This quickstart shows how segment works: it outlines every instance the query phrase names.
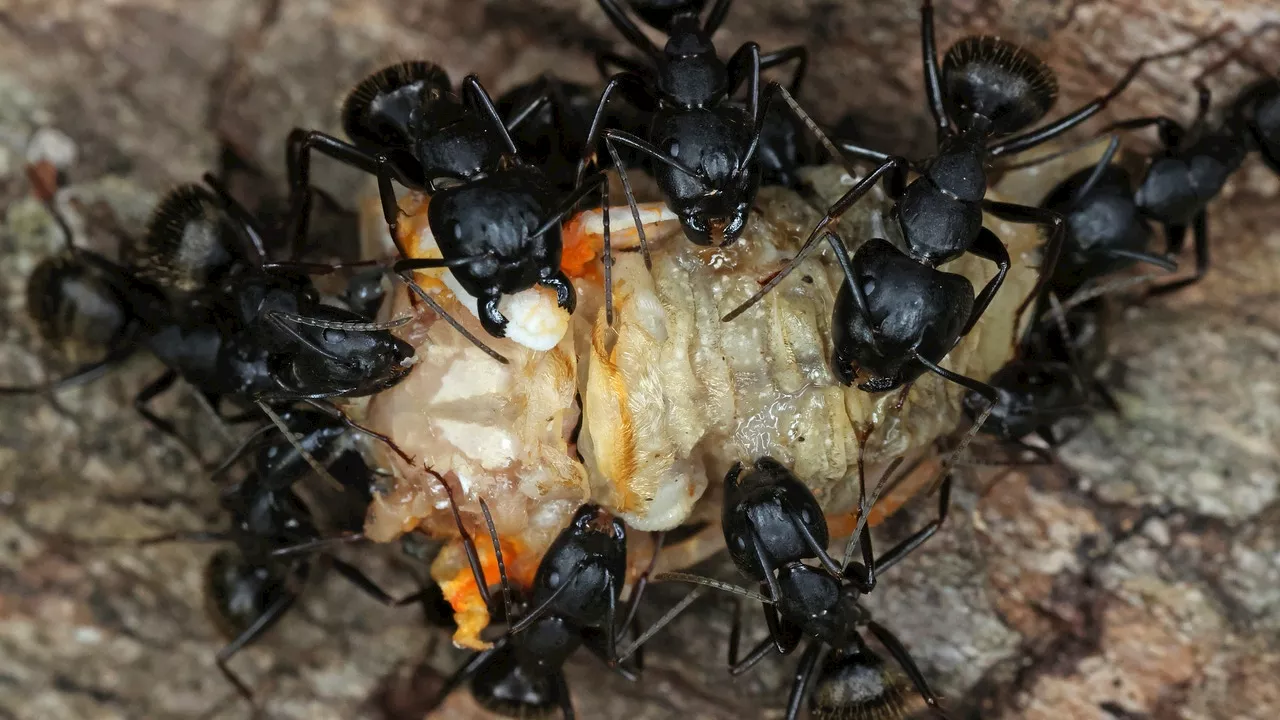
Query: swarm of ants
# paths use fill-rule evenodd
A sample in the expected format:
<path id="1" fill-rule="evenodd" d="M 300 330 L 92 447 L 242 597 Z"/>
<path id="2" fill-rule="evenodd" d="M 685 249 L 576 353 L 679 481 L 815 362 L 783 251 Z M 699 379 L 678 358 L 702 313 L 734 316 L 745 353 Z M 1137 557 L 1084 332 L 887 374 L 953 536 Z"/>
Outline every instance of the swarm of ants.
<path id="1" fill-rule="evenodd" d="M 411 293 L 499 363 L 507 360 L 456 320 L 414 278 L 417 270 L 443 268 L 476 299 L 481 327 L 493 339 L 508 334 L 501 299 L 540 285 L 570 314 L 577 306 L 574 286 L 561 267 L 563 223 L 576 213 L 606 205 L 611 171 L 620 180 L 647 260 L 648 249 L 630 177 L 648 173 L 689 242 L 705 247 L 739 243 L 761 184 L 804 188 L 797 169 L 814 161 L 805 144 L 815 141 L 856 180 L 807 232 L 803 247 L 723 322 L 748 312 L 812 253 L 829 247 L 844 276 L 831 316 L 830 370 L 842 383 L 868 393 L 904 392 L 928 372 L 962 386 L 970 424 L 936 476 L 937 517 L 883 553 L 875 554 L 868 516 L 895 464 L 871 493 L 859 476 L 858 524 L 838 559 L 821 503 L 789 467 L 766 455 L 734 467 L 724 479 L 721 519 L 725 549 L 750 587 L 684 573 L 654 573 L 662 536 L 646 569 L 628 582 L 626 525 L 601 505 L 584 503 L 550 545 L 527 587 L 510 579 L 489 507 L 468 521 L 453 498 L 460 480 L 432 473 L 448 502 L 480 598 L 506 628 L 451 675 L 428 705 L 435 707 L 466 683 L 479 704 L 506 717 L 575 716 L 564 663 L 581 647 L 629 681 L 641 676 L 643 645 L 699 596 L 713 590 L 760 603 L 769 636 L 740 656 L 741 613 L 734 613 L 727 671 L 736 677 L 773 655 L 799 653 L 784 718 L 905 718 L 916 694 L 935 717 L 952 716 L 904 644 L 860 603 L 884 574 L 945 528 L 957 461 L 978 432 L 1033 462 L 1055 462 L 1063 421 L 1119 409 L 1097 371 L 1105 359 L 1102 306 L 1135 264 L 1175 273 L 1190 233 L 1194 270 L 1147 287 L 1147 297 L 1180 291 L 1211 272 L 1207 213 L 1231 176 L 1253 152 L 1280 174 L 1280 81 L 1268 76 L 1243 89 L 1221 112 L 1199 79 L 1197 113 L 1188 125 L 1168 116 L 1126 118 L 1091 132 L 1082 143 L 1108 141 L 1100 160 L 1065 179 L 1035 206 L 988 200 L 988 177 L 1052 159 L 1021 155 L 1077 130 L 1119 97 L 1149 63 L 1190 52 L 1194 47 L 1137 59 L 1113 88 L 1046 123 L 1058 93 L 1054 71 L 1025 48 L 991 36 L 962 37 L 939 57 L 931 0 L 920 5 L 923 78 L 937 141 L 932 155 L 912 160 L 853 142 L 811 118 L 799 101 L 810 53 L 799 45 L 766 52 L 751 41 L 726 54 L 711 39 L 732 8 L 728 0 L 598 0 L 632 53 L 601 52 L 596 63 L 605 79 L 599 90 L 547 76 L 495 100 L 473 74 L 456 86 L 439 65 L 424 58 L 379 69 L 351 90 L 340 114 L 347 141 L 316 130 L 294 129 L 286 147 L 289 198 L 282 218 L 255 217 L 212 174 L 167 193 L 142 236 L 126 238 L 120 259 L 80 246 L 61 208 L 56 178 L 33 166 L 30 185 L 62 233 L 65 249 L 36 266 L 28 281 L 28 313 L 45 340 L 88 340 L 101 348 L 101 358 L 45 383 L 0 387 L 1 395 L 55 394 L 98 378 L 141 350 L 156 356 L 166 372 L 137 393 L 135 408 L 153 427 L 195 451 L 199 444 L 149 407 L 152 400 L 182 379 L 228 424 L 251 426 L 237 451 L 211 468 L 226 526 L 138 539 L 139 544 L 188 541 L 225 544 L 208 565 L 206 593 L 230 637 L 215 665 L 250 704 L 258 697 L 230 661 L 293 607 L 309 577 L 322 564 L 381 604 L 422 606 L 432 621 L 448 625 L 451 610 L 437 585 L 396 598 L 332 550 L 364 540 L 362 522 L 385 474 L 361 449 L 371 440 L 413 462 L 391 439 L 350 418 L 342 403 L 390 389 L 414 371 L 414 347 L 393 332 L 409 318 L 376 319 L 385 288 Z M 416 257 L 401 245 L 398 259 L 329 264 L 303 259 L 316 192 L 309 179 L 316 153 L 374 176 L 390 237 L 399 243 L 400 190 L 425 192 L 441 258 Z M 1029 317 L 1012 361 L 990 377 L 966 377 L 943 363 L 998 295 L 1012 260 L 1001 237 L 983 225 L 983 213 L 1045 229 L 1039 281 L 1017 310 Z M 882 181 L 901 242 L 871 237 L 849 252 L 838 220 Z M 655 581 L 696 586 L 668 613 L 642 630 L 643 590 Z M 1116 161 L 1125 134 L 1154 127 L 1160 145 L 1136 175 Z M 970 252 L 997 270 L 982 288 L 940 266 Z M 331 527 L 322 528 L 301 483 L 329 482 Z M 613 323 L 610 232 L 606 211 L 602 262 L 608 322 Z M 346 277 L 347 291 L 325 296 L 315 276 Z M 496 588 L 481 565 L 489 544 L 500 574 Z M 763 73 L 781 65 L 791 69 L 788 83 L 766 82 Z"/>

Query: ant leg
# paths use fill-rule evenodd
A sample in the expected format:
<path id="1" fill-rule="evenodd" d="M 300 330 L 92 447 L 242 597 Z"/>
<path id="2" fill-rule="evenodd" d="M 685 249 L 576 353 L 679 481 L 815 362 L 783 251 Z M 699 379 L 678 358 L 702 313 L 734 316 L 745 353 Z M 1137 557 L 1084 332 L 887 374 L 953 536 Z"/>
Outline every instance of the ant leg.
<path id="1" fill-rule="evenodd" d="M 427 590 L 422 590 L 401 598 L 396 598 L 390 595 L 359 569 L 335 557 L 328 556 L 327 559 L 335 570 L 346 580 L 371 598 L 384 605 L 391 607 L 399 607 L 414 603 L 426 596 Z"/>
<path id="2" fill-rule="evenodd" d="M 859 181 L 830 207 L 823 217 L 812 230 L 809 236 L 793 258 L 785 265 L 751 297 L 722 318 L 723 322 L 731 321 L 758 302 L 792 272 L 812 251 L 829 225 L 836 222 L 866 194 L 872 189 L 881 176 L 891 172 L 895 175 L 905 173 L 909 163 L 904 158 L 892 157 Z"/>
<path id="3" fill-rule="evenodd" d="M 636 620 L 640 599 L 648 585 L 652 574 L 656 566 L 658 558 L 665 540 L 665 532 L 659 532 L 654 542 L 654 547 L 650 561 L 645 569 L 637 579 L 628 598 L 622 625 L 624 629 L 630 626 Z"/>
<path id="4" fill-rule="evenodd" d="M 762 54 L 760 58 L 760 70 L 765 70 L 776 67 L 791 61 L 796 61 L 796 66 L 793 72 L 791 81 L 787 86 L 788 91 L 793 95 L 797 94 L 806 74 L 808 63 L 808 48 L 801 46 L 790 46 L 768 53 Z"/>
<path id="5" fill-rule="evenodd" d="M 458 507 L 451 488 L 442 476 L 429 468 L 423 467 L 425 471 L 434 477 L 445 492 L 451 509 L 478 592 L 486 607 L 492 607 L 488 586 L 476 546 L 470 534 L 466 529 L 462 521 Z M 495 554 L 501 551 L 496 537 L 493 539 Z"/>
<path id="6" fill-rule="evenodd" d="M 217 666 L 224 676 L 248 702 L 254 703 L 253 693 L 249 686 L 232 671 L 228 663 L 238 652 L 258 638 L 291 607 L 297 596 L 286 592 L 263 611 L 247 628 L 217 653 L 215 657 Z"/>
<path id="7" fill-rule="evenodd" d="M 930 688 L 923 674 L 916 665 L 905 647 L 892 632 L 874 621 L 868 621 L 867 626 L 877 639 L 888 651 L 912 682 L 923 699 L 932 709 L 946 717 L 946 713 L 941 708 L 937 697 Z"/>
<path id="8" fill-rule="evenodd" d="M 797 720 L 801 713 L 805 702 L 812 690 L 813 683 L 817 677 L 821 662 L 825 654 L 822 642 L 812 642 L 804 653 L 798 665 L 783 720 Z"/>
<path id="9" fill-rule="evenodd" d="M 363 434 L 386 445 L 407 463 L 413 464 L 414 458 L 406 454 L 390 437 L 362 425 L 353 420 L 339 408 L 331 402 L 321 399 L 305 398 L 301 401 L 339 421 L 350 430 Z"/>
<path id="10" fill-rule="evenodd" d="M 945 369 L 921 355 L 913 350 L 912 358 L 924 365 L 926 369 L 941 377 L 964 387 L 982 396 L 992 403 L 998 402 L 998 393 L 994 388 L 987 384 Z"/>
<path id="11" fill-rule="evenodd" d="M 1193 232 L 1196 264 L 1194 276 L 1175 281 L 1155 287 L 1149 292 L 1149 296 L 1158 296 L 1184 288 L 1201 280 L 1207 273 L 1210 263 L 1210 254 L 1207 220 L 1207 212 L 1203 211 L 1193 219 Z M 1171 242 L 1171 252 L 1173 251 Z"/>
<path id="12" fill-rule="evenodd" d="M 752 42 L 746 42 L 731 57 L 727 63 L 728 89 L 725 95 L 732 96 L 745 78 L 748 83 L 748 110 L 753 122 L 758 126 L 764 123 L 760 113 L 760 82 L 762 63 L 759 44 Z"/>
<path id="13" fill-rule="evenodd" d="M 632 46 L 651 58 L 657 59 L 663 56 L 661 52 L 627 14 L 617 0 L 598 0 L 599 5 L 616 28 Z"/>
<path id="14" fill-rule="evenodd" d="M 463 99 L 471 104 L 473 108 L 488 117 L 511 153 L 518 156 L 519 152 L 507 128 L 492 99 L 480 82 L 477 75 L 472 74 L 465 77 L 461 84 L 461 88 Z"/>
<path id="15" fill-rule="evenodd" d="M 56 392 L 69 388 L 89 383 L 104 375 L 109 370 L 131 357 L 138 349 L 131 343 L 110 352 L 104 358 L 81 366 L 64 377 L 38 385 L 24 386 L 0 386 L 0 395 L 29 395 Z"/>
<path id="16" fill-rule="evenodd" d="M 1106 149 L 1094 167 L 1086 181 L 1075 191 L 1071 205 L 1078 203 L 1092 191 L 1102 179 L 1107 168 L 1117 153 L 1119 146 L 1119 135 L 1113 135 Z"/>
<path id="17" fill-rule="evenodd" d="M 709 37 L 720 27 L 730 10 L 733 0 L 717 0 L 708 16 L 703 28 L 704 33 Z"/>
<path id="18" fill-rule="evenodd" d="M 553 679 L 560 697 L 560 703 L 563 720 L 575 720 L 575 715 L 572 703 L 572 699 L 563 670 L 557 670 L 554 675 Z"/>
<path id="19" fill-rule="evenodd" d="M 1218 36 L 1225 32 L 1225 28 L 1213 34 L 1200 39 L 1182 48 L 1155 54 L 1143 56 L 1134 61 L 1114 87 L 1091 102 L 1082 106 L 1056 121 L 1043 127 L 1029 131 L 989 146 L 988 155 L 993 158 L 1008 154 L 1021 152 L 1046 142 L 1074 128 L 1104 109 L 1128 87 L 1147 63 L 1179 56 L 1187 54 L 1201 46 L 1216 40 Z"/>
<path id="20" fill-rule="evenodd" d="M 741 603 L 737 603 L 738 608 L 735 612 L 730 638 L 728 659 L 729 672 L 731 676 L 737 676 L 744 673 L 753 667 L 768 654 L 778 648 L 772 633 L 750 650 L 744 658 L 739 659 L 737 654 L 739 647 L 739 639 L 741 632 L 741 618 L 740 607 Z M 766 614 L 770 610 L 766 606 Z"/>
<path id="21" fill-rule="evenodd" d="M 951 131 L 951 122 L 946 109 L 942 87 L 935 34 L 934 11 L 932 0 L 922 0 L 920 11 L 923 66 L 926 89 L 930 110 L 934 118 L 938 137 L 940 139 Z"/>
<path id="22" fill-rule="evenodd" d="M 631 58 L 615 53 L 606 51 L 597 54 L 595 61 L 598 72 L 604 77 L 609 77 L 615 74 L 609 71 L 610 66 L 618 70 L 642 76 L 649 72 L 649 68 L 642 63 Z"/>
<path id="23" fill-rule="evenodd" d="M 1060 256 L 1066 233 L 1066 219 L 1058 212 L 1043 208 L 986 200 L 981 203 L 983 210 L 1004 220 L 1017 224 L 1028 224 L 1045 225 L 1050 227 L 1050 235 L 1043 248 L 1043 260 L 1036 283 L 1030 292 L 1015 311 L 1015 323 L 1020 318 L 1028 306 L 1037 300 L 1050 280 Z"/>
<path id="24" fill-rule="evenodd" d="M 246 244 L 261 265 L 266 262 L 267 256 L 265 240 L 263 240 L 264 232 L 257 222 L 241 203 L 234 199 L 218 178 L 211 173 L 205 173 L 201 178 L 212 190 L 214 203 L 232 220 L 233 229 Z"/>
<path id="25" fill-rule="evenodd" d="M 952 483 L 952 476 L 949 472 L 939 488 L 938 507 L 937 517 L 892 548 L 879 556 L 874 563 L 876 570 L 882 572 L 890 568 L 919 548 L 926 541 L 936 534 L 947 518 L 950 506 Z"/>
<path id="26" fill-rule="evenodd" d="M 494 655 L 504 648 L 509 640 L 504 636 L 494 641 L 493 645 L 488 649 L 475 653 L 447 679 L 434 699 L 427 708 L 428 713 L 438 707 L 455 690 L 487 667 Z"/>
<path id="27" fill-rule="evenodd" d="M 962 336 L 968 334 L 986 310 L 1007 275 L 1011 262 L 1007 249 L 1001 240 L 990 230 L 984 226 L 980 230 L 969 250 L 972 254 L 995 263 L 998 268 L 996 275 L 987 283 L 977 296 L 968 320 L 961 333 Z"/>
<path id="28" fill-rule="evenodd" d="M 197 449 L 178 433 L 172 421 L 162 418 L 153 412 L 148 406 L 153 399 L 172 388 L 178 377 L 178 373 L 174 370 L 170 369 L 154 381 L 144 387 L 134 399 L 133 404 L 136 411 L 154 427 L 162 433 L 173 438 L 190 454 L 201 462 L 201 457 Z"/>
<path id="29" fill-rule="evenodd" d="M 293 222 L 293 232 L 295 244 L 305 238 L 308 232 L 309 217 L 311 204 L 310 175 L 310 155 L 312 150 L 318 151 L 342 163 L 372 174 L 377 172 L 376 162 L 370 154 L 335 137 L 319 131 L 311 131 L 295 128 L 288 136 L 286 144 L 286 163 L 291 195 L 288 218 Z"/>

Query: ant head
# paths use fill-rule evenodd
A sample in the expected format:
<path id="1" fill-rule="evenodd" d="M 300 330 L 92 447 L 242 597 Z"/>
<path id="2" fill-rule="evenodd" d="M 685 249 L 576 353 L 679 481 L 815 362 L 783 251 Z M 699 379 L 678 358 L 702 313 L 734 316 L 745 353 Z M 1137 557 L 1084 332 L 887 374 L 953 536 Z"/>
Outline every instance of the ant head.
<path id="1" fill-rule="evenodd" d="M 1010 439 L 1025 437 L 1045 425 L 1065 417 L 1081 413 L 1088 399 L 1083 383 L 1077 372 L 1069 364 L 1058 362 L 1015 361 L 1005 365 L 987 381 L 997 391 L 998 401 L 983 426 L 983 430 L 995 436 Z M 986 409 L 988 401 L 975 393 L 967 392 L 962 399 L 962 404 L 969 418 L 975 419 Z"/>
<path id="2" fill-rule="evenodd" d="M 185 294 L 199 290 L 218 280 L 228 272 L 241 254 L 238 250 L 235 232 L 228 223 L 226 215 L 205 188 L 192 184 L 184 184 L 169 192 L 154 209 L 145 234 L 139 243 L 127 245 L 123 259 L 135 276 L 167 291 Z"/>
<path id="3" fill-rule="evenodd" d="M 343 129 L 355 144 L 366 147 L 391 148 L 410 148 L 418 132 L 418 124 L 429 120 L 427 109 L 439 99 L 451 94 L 452 84 L 446 72 L 435 64 L 423 60 L 393 64 L 372 74 L 360 82 L 347 96 L 341 111 Z"/>
<path id="4" fill-rule="evenodd" d="M 763 581 L 767 571 L 807 558 L 818 557 L 817 548 L 825 549 L 829 541 L 828 529 L 821 508 L 809 488 L 782 464 L 769 456 L 756 459 L 752 468 L 743 474 L 741 464 L 736 464 L 725 477 L 722 522 L 726 544 L 736 565 L 743 574 L 755 580 Z M 762 567 L 755 543 L 758 544 L 770 568 Z"/>
<path id="5" fill-rule="evenodd" d="M 308 309 L 305 318 L 297 320 L 285 319 L 300 340 L 295 351 L 286 352 L 286 361 L 290 368 L 288 372 L 298 383 L 299 388 L 319 389 L 333 386 L 355 389 L 342 391 L 344 396 L 360 396 L 391 387 L 405 377 L 412 368 L 409 362 L 415 352 L 414 347 L 385 329 L 372 329 L 363 317 L 344 309 L 326 305 L 317 305 Z"/>
<path id="6" fill-rule="evenodd" d="M 963 39 L 949 49 L 944 59 L 942 70 L 948 114 L 964 129 L 985 125 L 993 136 L 1007 135 L 1030 126 L 1043 117 L 1055 102 L 1058 90 L 1056 78 L 1051 69 L 1033 54 L 1017 45 L 992 36 L 976 36 Z"/>
<path id="7" fill-rule="evenodd" d="M 569 617 L 582 627 L 594 627 L 604 620 L 610 600 L 606 591 L 611 589 L 614 601 L 619 596 L 625 579 L 626 565 L 626 537 L 624 523 L 597 505 L 588 503 L 579 508 L 568 525 L 553 541 L 540 563 L 534 579 L 532 604 L 536 606 L 566 583 L 571 584 L 558 597 L 550 614 Z"/>
<path id="8" fill-rule="evenodd" d="M 843 384 L 852 384 L 858 372 L 866 371 L 871 377 L 859 387 L 880 392 L 891 390 L 915 379 L 925 372 L 925 367 L 913 358 L 916 353 L 936 364 L 953 348 L 970 316 L 974 302 L 973 286 L 965 277 L 941 271 L 914 261 L 887 241 L 879 238 L 867 241 L 855 252 L 852 261 L 853 273 L 866 308 L 854 296 L 855 290 L 846 277 L 838 292 L 833 319 L 833 369 Z"/>
<path id="9" fill-rule="evenodd" d="M 901 720 L 914 716 L 921 702 L 915 694 L 906 675 L 887 663 L 859 638 L 846 649 L 838 649 L 829 656 L 816 679 L 810 701 L 811 716 L 816 719 L 847 718 L 879 718 L 885 720 Z"/>
<path id="10" fill-rule="evenodd" d="M 521 662 L 521 657 L 515 650 L 513 642 L 494 652 L 489 661 L 474 676 L 471 682 L 471 691 L 478 704 L 495 714 L 506 717 L 536 719 L 555 717 L 559 714 L 564 701 L 562 684 L 557 680 L 556 673 L 549 673 Z"/>
<path id="11" fill-rule="evenodd" d="M 222 631 L 229 637 L 237 637 L 263 616 L 267 609 L 289 593 L 285 576 L 275 568 L 250 562 L 237 550 L 228 549 L 217 552 L 210 560 L 206 570 L 206 596 L 210 611 Z"/>
<path id="12" fill-rule="evenodd" d="M 706 0 L 630 0 L 628 4 L 638 17 L 649 26 L 663 32 L 670 31 L 675 17 L 683 15 L 700 15 L 706 4 Z"/>
<path id="13" fill-rule="evenodd" d="M 108 346 L 121 337 L 132 319 L 130 306 L 105 268 L 96 266 L 79 253 L 65 253 L 44 258 L 33 270 L 27 283 L 27 309 L 41 336 L 50 342 L 65 346 L 81 344 L 94 349 Z"/>

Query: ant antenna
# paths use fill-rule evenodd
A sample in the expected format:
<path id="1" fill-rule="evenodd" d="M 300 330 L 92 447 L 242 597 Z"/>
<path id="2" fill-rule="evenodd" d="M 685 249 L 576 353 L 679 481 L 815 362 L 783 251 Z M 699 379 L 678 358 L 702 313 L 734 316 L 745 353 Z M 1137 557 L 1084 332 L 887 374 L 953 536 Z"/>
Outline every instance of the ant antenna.
<path id="1" fill-rule="evenodd" d="M 398 273 L 393 273 L 398 277 L 431 309 L 468 340 L 496 361 L 504 365 L 509 364 L 509 360 L 494 350 L 468 330 L 450 314 L 413 280 L 410 271 L 405 271 Z"/>

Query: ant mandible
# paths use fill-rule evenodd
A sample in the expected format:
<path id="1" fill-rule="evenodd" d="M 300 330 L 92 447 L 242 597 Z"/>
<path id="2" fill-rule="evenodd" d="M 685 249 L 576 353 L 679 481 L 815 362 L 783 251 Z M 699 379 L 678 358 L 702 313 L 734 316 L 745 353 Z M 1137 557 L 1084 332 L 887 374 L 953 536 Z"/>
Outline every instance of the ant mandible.
<path id="1" fill-rule="evenodd" d="M 636 583 L 624 608 L 618 608 L 627 568 L 625 527 L 621 521 L 596 504 L 583 504 L 548 548 L 537 569 L 528 603 L 514 603 L 493 521 L 482 497 L 479 503 L 492 539 L 509 630 L 488 649 L 476 653 L 446 681 L 433 707 L 470 679 L 473 697 L 484 707 L 511 717 L 543 716 L 559 707 L 565 720 L 574 719 L 572 703 L 562 666 L 579 646 L 585 646 L 628 680 L 637 678 L 632 670 L 616 664 L 617 627 L 631 625 L 661 545 L 661 538 L 655 543 L 652 562 Z M 451 489 L 442 477 L 432 473 L 446 491 L 478 592 L 488 608 L 495 608 L 476 547 L 464 525 Z"/>
<path id="2" fill-rule="evenodd" d="M 761 167 L 757 156 L 763 127 L 760 80 L 761 71 L 795 60 L 797 64 L 791 86 L 797 88 L 808 62 L 804 47 L 790 47 L 763 55 L 755 42 L 744 43 L 726 62 L 719 58 L 711 37 L 729 12 L 732 0 L 717 0 L 704 23 L 698 18 L 706 0 L 667 2 L 636 0 L 628 3 L 643 22 L 669 35 L 665 47 L 659 51 L 616 0 L 599 0 L 600 6 L 627 41 L 646 56 L 644 61 L 604 52 L 596 60 L 602 71 L 610 65 L 623 69 L 609 80 L 597 105 L 579 165 L 580 178 L 594 158 L 596 144 L 601 138 L 620 177 L 635 223 L 647 267 L 652 265 L 638 207 L 618 147 L 634 150 L 649 161 L 655 181 L 690 241 L 702 246 L 731 244 L 740 236 L 761 181 Z M 605 125 L 604 118 L 609 101 L 615 90 L 641 111 L 654 113 L 646 138 Z M 612 325 L 613 314 L 611 284 L 612 251 L 607 223 L 604 234 L 604 260 L 607 320 Z M 749 89 L 746 107 L 730 98 L 745 81 Z"/>
<path id="3" fill-rule="evenodd" d="M 445 71 L 432 63 L 419 61 L 388 66 L 365 79 L 350 92 L 342 111 L 343 126 L 352 144 L 318 131 L 292 130 L 287 149 L 295 233 L 305 235 L 305 219 L 310 202 L 310 151 L 315 150 L 377 177 L 385 221 L 402 257 L 394 266 L 418 297 L 478 347 L 500 362 L 508 361 L 464 328 L 409 279 L 409 270 L 447 268 L 467 292 L 478 298 L 478 317 L 487 334 L 505 338 L 507 319 L 498 308 L 502 296 L 540 285 L 556 291 L 558 305 L 572 314 L 577 302 L 574 287 L 560 267 L 562 243 L 560 222 L 591 192 L 605 183 L 602 173 L 576 183 L 576 189 L 564 196 L 540 168 L 524 160 L 510 133 L 541 108 L 547 96 L 536 98 L 505 123 L 476 76 L 468 74 L 456 95 Z M 411 258 L 401 243 L 398 231 L 399 208 L 392 180 L 411 189 L 432 192 L 428 220 L 443 258 Z"/>

